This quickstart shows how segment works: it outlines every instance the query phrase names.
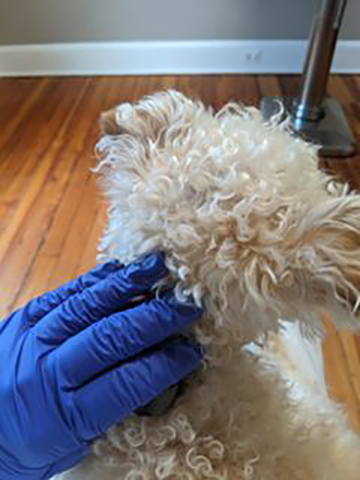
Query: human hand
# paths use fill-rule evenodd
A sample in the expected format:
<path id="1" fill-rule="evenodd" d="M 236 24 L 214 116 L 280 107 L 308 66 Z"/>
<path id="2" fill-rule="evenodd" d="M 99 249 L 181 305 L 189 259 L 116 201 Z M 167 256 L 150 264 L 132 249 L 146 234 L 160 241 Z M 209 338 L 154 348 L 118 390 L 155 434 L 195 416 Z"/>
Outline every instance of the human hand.
<path id="1" fill-rule="evenodd" d="M 139 407 L 144 406 L 168 387 L 177 383 L 200 363 L 200 354 L 197 348 L 184 340 L 164 341 L 173 334 L 187 326 L 201 315 L 201 310 L 193 306 L 178 303 L 171 292 L 157 298 L 149 298 L 141 303 L 131 303 L 140 296 L 149 294 L 154 284 L 168 274 L 161 254 L 152 254 L 138 262 L 121 269 L 117 261 L 104 264 L 56 290 L 38 297 L 0 323 L 0 480 L 42 480 L 68 469 L 80 461 L 89 451 L 90 442 Z"/>

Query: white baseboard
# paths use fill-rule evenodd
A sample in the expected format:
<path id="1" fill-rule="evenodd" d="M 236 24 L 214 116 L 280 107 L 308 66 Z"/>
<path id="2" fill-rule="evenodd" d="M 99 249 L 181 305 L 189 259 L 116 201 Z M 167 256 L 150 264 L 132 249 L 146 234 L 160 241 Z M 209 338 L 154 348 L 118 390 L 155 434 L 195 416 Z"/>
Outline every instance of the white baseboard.
<path id="1" fill-rule="evenodd" d="M 6 77 L 15 76 L 73 75 L 144 75 L 167 74 L 212 74 L 243 73 L 256 74 L 301 73 L 307 46 L 307 41 L 269 40 L 228 40 L 223 41 L 117 42 L 46 44 L 42 45 L 20 45 L 0 46 L 0 76 Z M 341 73 L 360 73 L 360 41 L 338 41 L 332 72 Z"/>

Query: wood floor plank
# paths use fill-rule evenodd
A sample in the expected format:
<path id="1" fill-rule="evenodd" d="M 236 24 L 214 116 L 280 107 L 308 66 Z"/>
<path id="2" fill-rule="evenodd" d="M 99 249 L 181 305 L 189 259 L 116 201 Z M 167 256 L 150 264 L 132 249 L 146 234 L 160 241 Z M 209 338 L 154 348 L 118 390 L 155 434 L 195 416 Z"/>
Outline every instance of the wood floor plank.
<path id="1" fill-rule="evenodd" d="M 57 162 L 61 161 L 61 155 L 69 137 L 73 131 L 71 123 L 71 119 L 85 91 L 86 82 L 74 90 L 70 89 L 67 96 L 63 96 L 62 107 L 58 112 L 59 116 L 56 123 L 56 111 L 54 111 L 55 127 L 51 142 L 38 161 L 37 166 L 28 180 L 28 185 L 18 204 L 14 214 L 0 237 L 0 262 L 2 283 L 6 286 L 0 291 L 0 310 L 2 314 L 9 311 L 27 273 L 28 268 L 36 255 L 38 246 L 43 240 L 48 225 L 61 195 L 66 176 L 60 175 L 55 179 L 51 177 L 51 173 L 54 169 Z"/>
<path id="2" fill-rule="evenodd" d="M 352 94 L 346 86 L 344 81 L 342 77 L 338 75 L 332 75 L 329 80 L 327 89 L 328 89 L 329 94 L 333 96 L 342 100 L 344 108 L 345 108 L 355 100 Z"/>
<path id="3" fill-rule="evenodd" d="M 257 79 L 261 96 L 281 96 L 282 94 L 281 86 L 280 86 L 278 78 L 275 76 L 269 75 L 265 75 L 267 76 L 259 76 Z"/>
<path id="4" fill-rule="evenodd" d="M 12 229 L 7 229 L 6 237 L 11 238 L 8 234 L 16 231 L 18 222 L 21 217 L 17 212 L 31 203 L 24 201 L 23 196 L 30 196 L 35 189 L 29 184 L 33 184 L 34 176 L 43 176 L 44 167 L 42 160 L 47 150 L 53 142 L 64 123 L 67 115 L 74 106 L 74 102 L 84 85 L 84 80 L 77 79 L 72 81 L 65 87 L 60 80 L 49 82 L 42 95 L 25 118 L 26 122 L 21 124 L 20 132 L 14 134 L 16 146 L 4 160 L 4 152 L 0 153 L 0 160 L 6 164 L 0 174 L 0 231 L 4 230 L 9 221 Z M 5 241 L 2 235 L 0 242 Z M 8 142 L 14 142 L 11 137 Z M 3 245 L 0 252 L 4 252 Z M 59 98 L 63 99 L 60 103 Z"/>
<path id="5" fill-rule="evenodd" d="M 327 336 L 323 348 L 326 364 L 326 379 L 329 391 L 332 397 L 336 399 L 347 410 L 352 426 L 358 431 L 360 431 L 360 404 L 350 378 L 348 365 L 346 359 L 345 349 L 340 340 L 339 333 L 335 329 L 332 322 L 327 322 Z"/>
<path id="6" fill-rule="evenodd" d="M 22 109 L 23 103 L 29 101 L 29 99 L 33 94 L 34 90 L 38 89 L 40 84 L 47 81 L 47 79 L 42 80 L 31 78 L 20 78 L 15 85 L 12 79 L 4 78 L 0 78 L 0 131 L 7 127 L 9 123 L 13 122 L 15 117 L 22 115 Z"/>
<path id="7" fill-rule="evenodd" d="M 349 332 L 345 331 L 339 333 L 339 340 L 342 346 L 345 358 L 348 368 L 348 373 L 356 398 L 358 409 L 358 413 L 360 413 L 359 409 L 360 407 L 360 386 L 359 363 L 359 353 L 356 342 L 356 336 Z"/>
<path id="8" fill-rule="evenodd" d="M 299 93 L 301 84 L 301 80 L 299 76 L 289 75 L 282 75 L 278 77 L 278 79 L 282 93 L 285 96 L 297 96 Z"/>
<path id="9" fill-rule="evenodd" d="M 97 205 L 95 219 L 93 223 L 91 231 L 89 233 L 88 238 L 83 250 L 79 264 L 77 270 L 76 275 L 79 275 L 84 272 L 95 266 L 96 262 L 97 250 L 97 246 L 100 238 L 102 234 L 106 219 L 106 206 L 105 202 L 100 201 Z"/>
<path id="10" fill-rule="evenodd" d="M 41 80 L 41 84 L 45 82 L 44 89 L 39 97 L 36 95 L 34 104 L 29 100 L 30 106 L 24 113 L 15 114 L 14 111 L 10 119 L 6 110 L 0 110 L 0 119 L 5 120 L 7 125 L 11 125 L 11 118 L 20 116 L 20 122 L 16 121 L 16 128 L 12 131 L 10 136 L 2 137 L 3 142 L 0 146 L 0 166 L 2 174 L 0 178 L 1 192 L 3 187 L 6 187 L 8 180 L 15 174 L 15 169 L 19 169 L 29 157 L 26 153 L 30 147 L 32 152 L 36 152 L 39 147 L 44 148 L 44 139 L 49 139 L 51 132 L 48 131 L 48 122 L 55 110 L 62 107 L 59 100 L 63 94 L 64 86 L 59 78 L 49 80 Z M 82 80 L 76 80 L 76 83 L 82 83 Z M 22 161 L 19 160 L 19 155 L 22 155 Z M 22 110 L 22 103 L 19 109 Z"/>
<path id="11" fill-rule="evenodd" d="M 0 125 L 0 146 L 4 146 L 9 144 L 8 138 L 11 136 L 24 120 L 28 113 L 38 101 L 41 96 L 42 96 L 45 89 L 48 85 L 48 79 L 44 78 L 39 81 L 33 85 L 33 89 L 28 93 L 24 97 L 24 99 L 21 103 L 21 108 L 12 106 L 12 109 L 14 113 L 8 118 L 4 115 L 0 117 L 4 124 L 5 125 Z M 3 108 L 6 112 L 9 107 L 0 104 L 0 108 Z M 0 155 L 4 154 L 0 149 Z"/>
<path id="12" fill-rule="evenodd" d="M 56 267 L 50 279 L 49 286 L 50 289 L 56 288 L 60 284 L 69 280 L 76 275 L 79 268 L 84 248 L 92 231 L 92 225 L 97 213 L 97 206 L 95 188 L 90 187 L 85 189 L 79 205 L 68 232 L 63 248 L 57 262 Z M 92 222 L 88 222 L 90 217 Z"/>
<path id="13" fill-rule="evenodd" d="M 68 280 L 76 271 L 79 257 L 83 255 L 84 245 L 87 245 L 86 238 L 79 241 L 74 238 L 69 240 L 68 237 L 72 231 L 79 231 L 78 222 L 87 221 L 90 226 L 93 219 L 90 210 L 85 208 L 79 216 L 78 212 L 82 203 L 91 202 L 100 197 L 96 187 L 94 175 L 90 171 L 90 167 L 96 166 L 93 151 L 98 131 L 98 117 L 100 112 L 107 109 L 120 102 L 133 100 L 126 87 L 131 84 L 131 80 L 127 79 L 120 83 L 123 88 L 119 88 L 119 80 L 110 78 L 102 78 L 93 83 L 87 90 L 68 130 L 76 132 L 71 141 L 66 144 L 62 156 L 64 160 L 57 163 L 58 168 L 53 173 L 53 177 L 64 177 L 64 171 L 68 172 L 66 185 L 48 228 L 46 236 L 40 246 L 33 264 L 29 267 L 29 271 L 24 283 L 18 294 L 14 297 L 9 309 L 15 308 L 25 303 L 34 291 L 32 286 L 35 273 L 49 259 L 51 266 L 47 275 L 37 279 L 38 286 L 35 293 L 56 287 L 62 282 Z M 72 157 L 74 167 L 69 170 L 70 166 L 69 162 Z M 66 267 L 66 262 L 73 262 L 70 268 Z M 94 259 L 97 245 L 93 245 Z M 80 225 L 80 234 L 84 233 Z M 73 249 L 78 249 L 77 253 Z"/>
<path id="14" fill-rule="evenodd" d="M 347 75 L 342 77 L 343 81 L 347 86 L 347 88 L 351 91 L 352 97 L 352 101 L 359 104 L 360 102 L 360 76 Z"/>
<path id="15" fill-rule="evenodd" d="M 75 90 L 71 96 L 69 94 L 67 102 L 65 96 L 59 104 L 63 107 L 58 112 L 55 110 L 53 116 L 52 129 L 48 123 L 47 128 L 51 144 L 46 139 L 44 152 L 44 145 L 37 156 L 35 152 L 35 159 L 36 163 L 33 166 L 33 171 L 31 177 L 31 181 L 27 182 L 29 179 L 29 172 L 25 173 L 24 183 L 28 185 L 24 193 L 20 188 L 18 194 L 21 194 L 21 201 L 13 213 L 6 229 L 1 236 L 0 241 L 0 263 L 5 257 L 24 218 L 31 207 L 35 199 L 39 194 L 46 181 L 51 168 L 59 152 L 63 148 L 66 129 L 73 110 L 75 109 L 84 87 L 79 90 Z M 12 203 L 12 197 L 8 198 L 8 192 L 2 192 L 1 203 L 6 205 Z M 22 159 L 20 154 L 16 161 L 21 163 Z M 19 174 L 14 181 L 18 180 Z"/>
<path id="16" fill-rule="evenodd" d="M 48 228 L 42 242 L 39 245 L 33 263 L 29 264 L 29 268 L 22 285 L 18 292 L 13 289 L 13 295 L 9 296 L 8 311 L 20 306 L 30 299 L 32 294 L 42 292 L 49 288 L 54 270 L 55 270 L 69 231 L 73 218 L 75 215 L 83 194 L 86 183 L 90 175 L 84 163 L 78 162 L 74 170 L 70 164 L 68 174 L 71 178 L 65 186 L 58 203 L 55 207 L 52 216 L 49 220 Z M 44 273 L 43 272 L 44 266 L 48 263 Z M 40 275 L 37 277 L 38 271 Z"/>

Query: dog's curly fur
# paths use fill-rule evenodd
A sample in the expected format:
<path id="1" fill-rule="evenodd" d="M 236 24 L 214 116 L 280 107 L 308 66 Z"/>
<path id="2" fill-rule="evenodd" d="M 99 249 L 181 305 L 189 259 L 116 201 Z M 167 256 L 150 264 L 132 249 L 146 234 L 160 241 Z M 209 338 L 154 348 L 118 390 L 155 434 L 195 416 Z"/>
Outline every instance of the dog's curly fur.
<path id="1" fill-rule="evenodd" d="M 321 331 L 320 311 L 329 311 L 339 326 L 357 326 L 356 315 L 360 300 L 360 196 L 338 186 L 330 176 L 317 168 L 317 148 L 292 135 L 287 122 L 280 122 L 280 116 L 265 124 L 258 110 L 230 103 L 217 113 L 173 90 L 148 97 L 133 105 L 124 104 L 104 114 L 101 121 L 103 136 L 96 148 L 100 159 L 98 169 L 109 203 L 109 221 L 100 245 L 101 259 L 116 258 L 127 264 L 145 252 L 163 250 L 179 300 L 192 294 L 196 302 L 205 304 L 206 313 L 193 331 L 206 352 L 206 366 L 199 376 L 192 379 L 172 410 L 161 417 L 151 418 L 129 417 L 94 446 L 94 455 L 71 478 L 125 479 L 309 480 L 357 480 L 360 474 L 360 440 L 350 431 L 340 410 L 324 395 L 309 385 L 309 393 L 300 401 L 293 398 L 285 366 L 278 362 L 270 347 L 248 349 L 248 343 L 261 341 L 269 346 L 269 334 L 278 332 L 282 324 L 279 319 L 300 320 L 303 333 L 312 336 Z"/>

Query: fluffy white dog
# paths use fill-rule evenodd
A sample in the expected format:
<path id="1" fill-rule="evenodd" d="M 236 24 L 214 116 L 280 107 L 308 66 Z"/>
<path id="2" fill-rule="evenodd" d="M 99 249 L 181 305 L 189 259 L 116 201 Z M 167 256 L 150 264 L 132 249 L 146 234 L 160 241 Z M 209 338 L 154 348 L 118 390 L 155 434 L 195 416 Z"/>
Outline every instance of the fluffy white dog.
<path id="1" fill-rule="evenodd" d="M 109 202 L 109 221 L 100 246 L 102 259 L 117 258 L 123 263 L 131 262 L 146 251 L 161 250 L 166 252 L 167 263 L 179 298 L 192 294 L 196 301 L 205 303 L 206 313 L 194 329 L 195 336 L 206 352 L 205 368 L 188 380 L 185 390 L 168 413 L 155 417 L 130 416 L 95 444 L 93 455 L 81 465 L 60 477 L 64 479 L 185 480 L 205 479 L 230 480 L 360 480 L 360 439 L 351 431 L 341 410 L 327 396 L 323 372 L 320 341 L 316 339 L 321 331 L 321 311 L 328 311 L 340 327 L 355 326 L 360 294 L 360 196 L 338 187 L 328 175 L 318 169 L 316 148 L 295 137 L 280 116 L 265 124 L 258 110 L 228 103 L 218 114 L 174 91 L 145 98 L 136 104 L 123 104 L 102 116 L 103 136 L 98 145 L 100 161 L 98 167 Z"/>

